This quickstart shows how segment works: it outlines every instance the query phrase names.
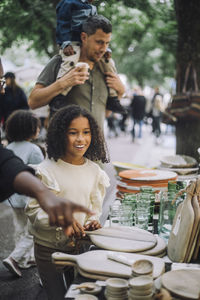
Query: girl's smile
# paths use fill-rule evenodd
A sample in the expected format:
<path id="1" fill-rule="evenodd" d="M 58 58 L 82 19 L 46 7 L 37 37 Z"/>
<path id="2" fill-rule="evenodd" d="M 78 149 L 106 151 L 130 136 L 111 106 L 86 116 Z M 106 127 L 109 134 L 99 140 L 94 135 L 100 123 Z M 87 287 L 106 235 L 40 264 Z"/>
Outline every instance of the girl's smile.
<path id="1" fill-rule="evenodd" d="M 84 157 L 83 157 L 90 145 L 91 141 L 91 131 L 89 122 L 87 118 L 82 116 L 79 117 L 74 119 L 70 124 L 67 130 L 66 137 L 67 146 L 66 147 L 66 153 L 64 157 L 62 159 L 67 162 L 73 164 L 79 165 L 84 163 Z"/>

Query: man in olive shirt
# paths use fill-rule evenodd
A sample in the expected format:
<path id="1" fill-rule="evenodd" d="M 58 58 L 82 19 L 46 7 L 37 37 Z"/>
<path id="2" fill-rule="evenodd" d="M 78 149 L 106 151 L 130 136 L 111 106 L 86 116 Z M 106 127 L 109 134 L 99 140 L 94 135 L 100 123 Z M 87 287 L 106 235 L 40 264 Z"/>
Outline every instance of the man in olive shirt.
<path id="1" fill-rule="evenodd" d="M 57 74 L 61 63 L 61 57 L 58 55 L 54 56 L 47 65 L 39 76 L 36 84 L 29 97 L 29 106 L 33 109 L 49 104 L 51 113 L 66 105 L 73 104 L 77 104 L 91 112 L 96 119 L 99 125 L 103 128 L 104 121 L 105 117 L 106 103 L 108 95 L 108 87 L 114 88 L 117 92 L 120 99 L 124 92 L 124 87 L 117 74 L 106 72 L 106 80 L 98 65 L 98 61 L 102 58 L 106 51 L 111 39 L 112 26 L 109 20 L 100 15 L 97 15 L 89 18 L 83 25 L 81 35 L 81 50 L 79 62 L 87 62 L 90 68 L 89 73 L 86 71 L 80 71 L 80 68 L 74 68 L 72 61 L 72 70 L 56 81 Z M 68 87 L 73 87 L 69 93 L 65 96 L 60 94 Z"/>

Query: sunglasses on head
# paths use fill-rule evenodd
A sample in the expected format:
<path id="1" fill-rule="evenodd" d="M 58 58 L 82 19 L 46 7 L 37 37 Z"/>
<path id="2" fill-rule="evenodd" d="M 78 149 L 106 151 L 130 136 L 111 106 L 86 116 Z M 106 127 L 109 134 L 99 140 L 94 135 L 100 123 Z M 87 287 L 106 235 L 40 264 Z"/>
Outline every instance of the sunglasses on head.
<path id="1" fill-rule="evenodd" d="M 0 78 L 0 87 L 1 89 L 4 88 L 6 82 L 4 78 Z"/>

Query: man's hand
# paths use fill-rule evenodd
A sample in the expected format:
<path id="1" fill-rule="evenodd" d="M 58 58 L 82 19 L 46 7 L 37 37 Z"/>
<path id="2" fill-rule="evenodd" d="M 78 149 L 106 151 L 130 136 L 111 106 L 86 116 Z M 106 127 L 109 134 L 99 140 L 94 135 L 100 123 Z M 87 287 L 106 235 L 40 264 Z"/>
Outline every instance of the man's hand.
<path id="1" fill-rule="evenodd" d="M 70 45 L 66 46 L 63 50 L 63 52 L 66 56 L 70 56 L 75 54 L 72 46 Z"/>
<path id="2" fill-rule="evenodd" d="M 117 92 L 119 100 L 122 97 L 125 91 L 125 88 L 122 82 L 119 77 L 116 73 L 109 72 L 105 72 L 106 77 L 106 81 L 107 85 L 109 88 L 113 88 Z"/>
<path id="3" fill-rule="evenodd" d="M 58 82 L 60 83 L 61 87 L 64 91 L 65 88 L 71 87 L 77 85 L 84 84 L 86 80 L 90 79 L 89 78 L 89 74 L 87 70 L 81 70 L 80 67 L 76 67 L 71 70 L 57 81 Z"/>

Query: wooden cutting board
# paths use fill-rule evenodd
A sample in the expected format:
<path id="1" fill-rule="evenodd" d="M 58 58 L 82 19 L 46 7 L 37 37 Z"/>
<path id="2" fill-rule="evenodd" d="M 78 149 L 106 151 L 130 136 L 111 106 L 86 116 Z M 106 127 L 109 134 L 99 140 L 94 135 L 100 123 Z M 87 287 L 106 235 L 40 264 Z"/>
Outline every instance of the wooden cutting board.
<path id="1" fill-rule="evenodd" d="M 183 297 L 189 299 L 199 299 L 200 291 L 200 270 L 174 270 L 176 271 L 171 271 L 166 273 L 162 275 L 161 280 L 163 286 L 168 290 L 174 294 L 180 297 Z"/>
<path id="2" fill-rule="evenodd" d="M 157 242 L 156 238 L 153 234 L 148 232 L 149 231 L 142 230 L 136 227 L 133 227 L 130 229 L 126 227 L 118 226 L 120 227 L 107 227 L 103 228 L 93 231 L 86 231 L 90 238 L 93 243 L 100 248 L 114 251 L 131 252 L 138 252 L 147 250 L 152 248 L 156 246 Z"/>
<path id="3" fill-rule="evenodd" d="M 199 232 L 200 216 L 200 209 L 199 204 L 197 199 L 197 195 L 195 195 L 192 200 L 192 204 L 194 212 L 194 222 L 192 230 L 192 232 L 189 243 L 188 247 L 184 261 L 185 262 L 190 262 L 195 248 L 196 247 L 198 232 Z"/>
<path id="4" fill-rule="evenodd" d="M 72 255 L 59 252 L 53 253 L 52 258 L 53 262 L 59 266 L 60 261 L 62 266 L 65 261 L 67 266 L 69 262 L 75 263 L 81 270 L 87 273 L 92 274 L 97 274 L 101 276 L 112 277 L 130 278 L 132 273 L 130 266 L 112 260 L 107 257 L 108 253 L 112 253 L 111 251 L 101 250 L 95 250 L 93 251 L 89 251 L 79 255 Z M 142 255 L 131 253 L 113 252 L 116 256 L 116 254 L 125 256 L 128 260 L 133 261 L 140 259 L 146 259 L 150 260 L 153 264 L 154 268 L 153 275 L 154 279 L 158 277 L 164 272 L 165 268 L 164 260 L 161 258 Z"/>
<path id="5" fill-rule="evenodd" d="M 162 255 L 161 257 L 165 255 L 166 254 L 166 250 L 167 246 L 166 243 L 161 237 L 157 236 L 156 235 L 157 242 L 156 246 L 151 249 L 144 251 L 140 252 L 139 254 L 154 256 L 158 256 Z"/>
<path id="6" fill-rule="evenodd" d="M 173 224 L 168 243 L 168 247 L 167 249 L 169 258 L 173 261 L 176 262 L 184 262 L 184 260 L 189 243 L 191 235 L 194 222 L 194 212 L 191 201 L 196 185 L 196 181 L 192 181 L 188 187 L 187 195 L 185 200 L 180 204 L 178 208 L 174 219 Z"/>

